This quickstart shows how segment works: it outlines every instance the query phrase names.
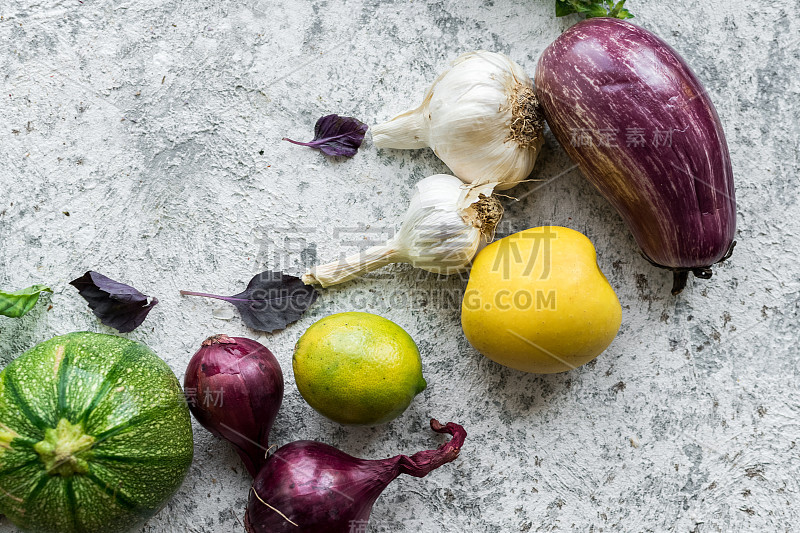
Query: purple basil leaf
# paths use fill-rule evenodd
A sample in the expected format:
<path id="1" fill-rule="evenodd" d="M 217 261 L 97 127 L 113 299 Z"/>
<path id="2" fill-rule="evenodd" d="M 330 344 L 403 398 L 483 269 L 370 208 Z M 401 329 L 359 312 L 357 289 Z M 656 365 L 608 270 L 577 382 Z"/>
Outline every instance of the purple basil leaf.
<path id="1" fill-rule="evenodd" d="M 271 333 L 283 329 L 288 325 L 298 320 L 307 309 L 316 301 L 318 294 L 314 288 L 305 284 L 297 277 L 273 271 L 265 271 L 253 277 L 244 292 L 231 296 L 222 296 L 211 294 L 186 291 L 181 291 L 182 295 L 200 296 L 218 299 L 228 302 L 237 307 L 244 323 L 252 329 Z"/>
<path id="2" fill-rule="evenodd" d="M 324 153 L 331 156 L 353 157 L 362 143 L 369 126 L 353 117 L 344 117 L 334 114 L 320 117 L 315 126 L 315 138 L 310 142 L 299 142 L 286 138 L 282 139 L 292 143 L 319 149 Z"/>
<path id="3" fill-rule="evenodd" d="M 130 286 L 113 280 L 103 275 L 93 271 L 88 271 L 82 276 L 69 283 L 77 288 L 80 294 L 88 303 L 93 312 L 104 325 L 117 329 L 121 333 L 126 333 L 134 330 L 144 321 L 150 311 L 158 302 L 157 298 L 147 296 Z"/>

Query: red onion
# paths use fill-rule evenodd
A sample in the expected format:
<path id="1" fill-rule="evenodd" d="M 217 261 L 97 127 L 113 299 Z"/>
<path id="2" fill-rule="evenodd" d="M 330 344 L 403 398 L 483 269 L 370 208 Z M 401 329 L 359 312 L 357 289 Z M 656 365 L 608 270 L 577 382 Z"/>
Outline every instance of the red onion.
<path id="1" fill-rule="evenodd" d="M 284 390 L 283 374 L 278 361 L 266 347 L 255 341 L 244 338 L 215 335 L 205 340 L 190 362 L 186 371 L 184 386 L 191 412 L 201 425 L 217 436 L 225 439 L 233 444 L 251 476 L 255 476 L 265 462 L 269 433 L 282 402 Z"/>
<path id="2" fill-rule="evenodd" d="M 402 473 L 421 478 L 437 468 L 457 458 L 466 436 L 465 428 L 452 422 L 442 426 L 437 420 L 431 420 L 430 425 L 435 432 L 453 435 L 452 439 L 435 450 L 422 451 L 410 456 L 401 455 L 381 460 L 366 460 L 353 457 L 329 445 L 312 441 L 297 441 L 279 448 L 267 461 L 254 480 L 245 517 L 245 527 L 248 533 L 346 533 L 366 524 L 373 504 L 388 484 Z"/>

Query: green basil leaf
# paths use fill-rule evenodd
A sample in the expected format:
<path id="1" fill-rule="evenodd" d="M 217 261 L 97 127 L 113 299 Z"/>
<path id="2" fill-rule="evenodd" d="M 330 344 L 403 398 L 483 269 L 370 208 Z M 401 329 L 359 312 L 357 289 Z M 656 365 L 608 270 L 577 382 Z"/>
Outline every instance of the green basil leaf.
<path id="1" fill-rule="evenodd" d="M 560 17 L 576 13 L 580 13 L 585 14 L 587 18 L 600 17 L 609 17 L 622 19 L 633 18 L 633 16 L 624 6 L 626 0 L 556 0 L 556 16 Z"/>
<path id="2" fill-rule="evenodd" d="M 623 19 L 629 19 L 634 18 L 634 15 L 630 13 L 628 9 L 624 8 L 623 8 L 617 13 L 616 18 Z"/>
<path id="3" fill-rule="evenodd" d="M 620 0 L 614 4 L 613 0 L 606 0 L 609 5 L 609 17 L 621 19 L 625 19 L 634 18 L 634 16 L 630 13 L 628 9 L 624 8 L 625 0 Z"/>
<path id="4" fill-rule="evenodd" d="M 569 15 L 577 12 L 577 9 L 571 3 L 566 0 L 556 0 L 556 16 L 561 17 Z"/>
<path id="5" fill-rule="evenodd" d="M 36 285 L 11 293 L 0 291 L 0 314 L 8 317 L 15 318 L 21 317 L 30 311 L 38 301 L 42 292 L 52 292 L 51 289 L 43 285 Z"/>
<path id="6" fill-rule="evenodd" d="M 586 18 L 604 17 L 608 17 L 609 13 L 606 7 L 599 5 L 593 5 L 591 6 L 587 6 L 585 11 L 582 12 L 586 13 Z"/>

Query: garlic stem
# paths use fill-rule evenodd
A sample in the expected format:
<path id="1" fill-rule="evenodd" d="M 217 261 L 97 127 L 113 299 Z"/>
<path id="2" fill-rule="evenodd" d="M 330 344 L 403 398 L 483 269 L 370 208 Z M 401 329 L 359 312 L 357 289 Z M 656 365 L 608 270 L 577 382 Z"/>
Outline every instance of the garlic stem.
<path id="1" fill-rule="evenodd" d="M 423 119 L 421 112 L 421 107 L 399 115 L 384 123 L 372 127 L 372 142 L 378 148 L 411 149 L 418 149 L 428 147 L 428 125 Z"/>
<path id="2" fill-rule="evenodd" d="M 372 247 L 363 252 L 354 254 L 337 261 L 317 266 L 309 270 L 301 279 L 307 285 L 316 284 L 326 287 L 346 282 L 395 262 L 401 261 L 401 254 L 387 243 L 386 245 Z"/>

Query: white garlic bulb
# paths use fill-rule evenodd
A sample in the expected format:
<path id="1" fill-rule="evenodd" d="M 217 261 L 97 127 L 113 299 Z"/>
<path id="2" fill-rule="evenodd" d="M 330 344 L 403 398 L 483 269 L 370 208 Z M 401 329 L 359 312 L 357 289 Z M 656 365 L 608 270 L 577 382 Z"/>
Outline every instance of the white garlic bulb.
<path id="1" fill-rule="evenodd" d="M 530 78 L 519 65 L 503 54 L 484 51 L 465 53 L 455 60 L 450 68 L 436 79 L 419 107 L 372 128 L 373 143 L 376 147 L 408 149 L 430 147 L 455 175 L 468 184 L 493 184 L 489 189 L 507 190 L 525 179 L 531 172 L 544 139 L 543 133 L 544 119 Z"/>
<path id="2" fill-rule="evenodd" d="M 493 237 L 495 228 L 503 213 L 502 205 L 496 198 L 481 196 L 475 198 L 459 179 L 449 175 L 440 174 L 425 178 L 417 184 L 402 224 L 397 234 L 383 246 L 375 246 L 346 258 L 310 269 L 301 279 L 307 284 L 316 284 L 326 287 L 350 280 L 391 263 L 404 262 L 433 273 L 448 275 L 466 269 L 479 249 L 482 238 L 489 242 Z"/>

